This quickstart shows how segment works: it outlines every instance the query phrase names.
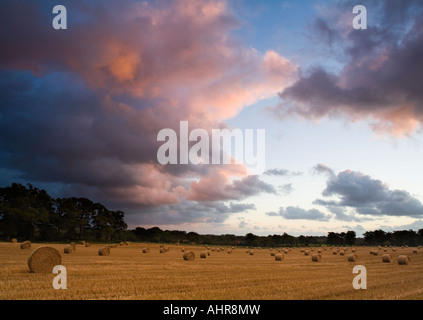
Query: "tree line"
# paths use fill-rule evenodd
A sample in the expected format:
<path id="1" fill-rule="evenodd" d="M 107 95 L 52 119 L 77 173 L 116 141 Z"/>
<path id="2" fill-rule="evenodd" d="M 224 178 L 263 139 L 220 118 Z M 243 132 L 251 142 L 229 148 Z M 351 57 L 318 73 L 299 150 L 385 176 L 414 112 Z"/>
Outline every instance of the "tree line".
<path id="1" fill-rule="evenodd" d="M 23 240 L 58 241 L 91 240 L 96 241 L 131 241 L 161 243 L 189 243 L 213 245 L 221 245 L 267 247 L 332 245 L 337 246 L 366 245 L 389 245 L 398 246 L 407 245 L 412 246 L 423 245 L 423 228 L 417 231 L 407 230 L 388 232 L 382 230 L 366 231 L 363 238 L 357 238 L 354 231 L 340 232 L 342 233 L 328 232 L 327 236 L 293 236 L 286 233 L 261 236 L 250 233 L 243 235 L 225 234 L 221 235 L 205 234 L 175 230 L 162 230 L 157 227 L 147 228 L 137 227 L 132 230 L 128 230 L 123 211 L 113 211 L 108 209 L 103 205 L 92 201 L 86 198 L 52 198 L 48 193 L 29 184 L 25 186 L 14 182 L 11 186 L 0 188 L 0 239 L 9 241 L 12 237 Z"/>
<path id="2" fill-rule="evenodd" d="M 110 241 L 122 239 L 127 229 L 127 225 L 124 220 L 124 212 L 108 210 L 105 206 L 85 198 L 53 198 L 45 191 L 37 188 L 30 184 L 25 185 L 14 183 L 11 186 L 0 188 L 0 237 L 6 240 L 13 238 L 46 241 L 64 241 L 93 239 L 99 241 Z"/>

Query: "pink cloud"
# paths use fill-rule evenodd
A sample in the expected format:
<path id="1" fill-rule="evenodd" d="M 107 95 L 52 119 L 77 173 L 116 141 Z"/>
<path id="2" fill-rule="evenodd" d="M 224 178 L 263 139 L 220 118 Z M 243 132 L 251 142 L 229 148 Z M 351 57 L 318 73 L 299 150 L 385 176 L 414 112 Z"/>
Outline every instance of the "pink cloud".
<path id="1" fill-rule="evenodd" d="M 67 147 L 76 149 L 73 162 L 55 150 L 56 146 L 52 144 L 48 154 L 40 154 L 39 159 L 57 157 L 57 177 L 66 177 L 69 183 L 94 187 L 97 196 L 134 205 L 155 205 L 176 203 L 182 198 L 199 201 L 228 199 L 228 188 L 232 177 L 247 178 L 246 169 L 175 167 L 162 168 L 156 164 L 157 134 L 163 128 L 178 128 L 180 120 L 188 120 L 192 128 L 210 129 L 225 126 L 225 119 L 234 116 L 246 106 L 274 95 L 294 80 L 297 67 L 274 51 L 261 53 L 238 42 L 231 35 L 232 28 L 241 27 L 224 0 L 181 0 L 161 2 L 116 1 L 66 2 L 70 16 L 68 30 L 62 32 L 53 29 L 46 21 L 52 18 L 50 12 L 43 12 L 40 3 L 16 0 L 12 5 L 3 5 L 1 17 L 7 22 L 8 30 L 2 33 L 3 43 L 8 43 L 0 52 L 1 68 L 15 70 L 29 70 L 41 78 L 53 72 L 62 72 L 81 80 L 99 102 L 99 106 L 88 103 L 86 109 L 79 108 L 73 112 L 70 105 L 67 110 L 70 119 L 84 123 L 84 131 L 80 135 L 86 134 L 84 145 L 88 152 L 79 151 L 73 138 L 77 134 L 62 130 L 67 139 Z M 32 32 L 10 17 L 22 16 L 22 12 L 29 15 Z M 108 163 L 108 170 L 95 170 L 98 159 Z M 75 174 L 71 177 L 60 164 L 65 161 Z M 244 196 L 232 190 L 229 199 Z M 112 173 L 120 179 L 114 186 Z M 104 185 L 95 181 L 108 181 Z M 199 181 L 189 184 L 193 178 Z"/>

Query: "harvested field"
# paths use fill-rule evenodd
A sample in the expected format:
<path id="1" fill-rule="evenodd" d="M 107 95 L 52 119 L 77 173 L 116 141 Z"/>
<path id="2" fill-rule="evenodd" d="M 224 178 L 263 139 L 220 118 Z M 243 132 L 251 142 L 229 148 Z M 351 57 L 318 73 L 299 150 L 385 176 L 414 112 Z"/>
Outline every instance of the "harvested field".
<path id="1" fill-rule="evenodd" d="M 423 253 L 412 254 L 414 248 L 406 248 L 390 253 L 393 263 L 383 263 L 380 256 L 369 255 L 369 247 L 357 247 L 355 253 L 361 258 L 352 264 L 345 256 L 333 255 L 331 250 L 321 251 L 322 261 L 315 263 L 298 248 L 292 248 L 282 261 L 275 261 L 275 257 L 270 255 L 268 250 L 254 250 L 254 255 L 246 254 L 247 248 L 234 248 L 229 255 L 226 250 L 216 251 L 206 259 L 184 260 L 180 249 L 175 245 L 168 244 L 170 250 L 165 254 L 160 254 L 159 244 L 143 243 L 133 243 L 115 248 L 110 256 L 98 256 L 98 250 L 106 245 L 92 243 L 90 247 L 79 244 L 74 254 L 63 254 L 64 244 L 44 244 L 32 243 L 31 250 L 21 250 L 19 244 L 7 243 L 0 243 L 0 300 L 19 299 L 70 299 L 74 300 L 87 299 L 140 299 L 153 300 L 176 299 L 212 300 L 223 299 L 258 300 L 319 299 L 323 300 L 350 299 L 366 300 L 371 299 L 423 299 Z M 41 274 L 29 272 L 27 261 L 29 255 L 32 250 L 45 245 L 56 248 L 62 254 L 62 264 L 67 268 L 67 290 L 55 290 L 52 286 L 52 281 L 55 275 L 51 273 Z M 353 267 L 358 264 L 367 267 L 367 290 L 355 290 L 352 286 L 352 280 L 357 275 L 352 273 Z M 409 265 L 398 265 L 397 260 L 400 255 L 413 255 Z M 198 258 L 205 246 L 189 246 L 184 249 L 194 252 Z M 143 248 L 150 248 L 149 254 L 142 254 Z"/>

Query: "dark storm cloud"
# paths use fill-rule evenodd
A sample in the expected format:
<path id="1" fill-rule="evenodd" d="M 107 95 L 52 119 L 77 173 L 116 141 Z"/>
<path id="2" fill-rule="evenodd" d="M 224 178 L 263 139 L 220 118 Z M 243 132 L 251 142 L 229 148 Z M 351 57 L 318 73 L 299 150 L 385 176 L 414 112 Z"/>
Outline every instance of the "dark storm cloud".
<path id="1" fill-rule="evenodd" d="M 315 66 L 309 70 L 303 70 L 300 78 L 294 85 L 283 90 L 280 94 L 282 102 L 278 107 L 271 109 L 273 113 L 283 118 L 291 114 L 297 114 L 306 118 L 320 118 L 326 116 L 346 116 L 354 120 L 371 118 L 375 121 L 372 125 L 376 131 L 394 134 L 408 134 L 419 128 L 423 120 L 423 83 L 420 78 L 423 73 L 423 1 L 377 1 L 366 3 L 368 14 L 368 30 L 356 30 L 352 28 L 352 9 L 356 3 L 351 1 L 344 1 L 339 4 L 335 14 L 329 18 L 317 17 L 315 23 L 316 37 L 338 49 L 332 51 L 333 57 L 344 64 L 339 74 L 320 66 Z M 347 17 L 346 22 L 341 21 Z"/>
<path id="2" fill-rule="evenodd" d="M 250 210 L 257 210 L 254 204 L 235 203 L 231 202 L 228 205 L 221 201 L 209 202 L 182 201 L 178 204 L 155 206 L 156 207 L 145 208 L 142 215 L 130 212 L 127 217 L 128 223 L 133 225 L 144 224 L 159 224 L 157 225 L 168 224 L 197 223 L 222 223 L 231 215 L 235 213 L 244 213 Z"/>
<path id="3" fill-rule="evenodd" d="M 54 1 L 44 0 L 32 1 L 17 0 L 13 1 L 0 1 L 0 44 L 0 161 L 3 183 L 11 183 L 15 180 L 31 182 L 55 189 L 59 185 L 69 195 L 88 197 L 107 204 L 112 208 L 139 208 L 140 214 L 146 207 L 175 204 L 184 199 L 190 191 L 195 199 L 195 192 L 190 189 L 192 180 L 209 187 L 201 190 L 201 196 L 210 193 L 214 195 L 213 201 L 238 200 L 263 192 L 274 192 L 273 187 L 254 177 L 248 178 L 245 166 L 244 171 L 222 166 L 170 165 L 160 166 L 157 161 L 157 134 L 161 129 L 170 128 L 178 132 L 180 120 L 188 120 L 191 128 L 201 128 L 209 132 L 213 129 L 227 126 L 223 120 L 235 115 L 247 104 L 254 103 L 270 90 L 274 92 L 294 68 L 290 62 L 275 52 L 251 54 L 251 50 L 234 41 L 229 32 L 239 23 L 224 1 L 197 0 L 153 1 L 144 2 L 128 0 L 61 1 L 68 11 L 68 30 L 54 30 L 52 25 Z M 217 171 L 221 172 L 221 190 L 213 190 L 216 184 L 203 183 Z M 229 178 L 234 171 L 239 181 L 232 183 Z M 210 195 L 197 201 L 208 201 Z"/>
<path id="4" fill-rule="evenodd" d="M 360 220 L 364 216 L 398 216 L 419 217 L 423 217 L 423 204 L 408 192 L 404 190 L 392 190 L 385 184 L 381 181 L 359 172 L 347 170 L 339 173 L 335 176 L 330 177 L 327 181 L 326 189 L 321 194 L 326 197 L 337 197 L 339 200 L 333 200 L 315 199 L 314 204 L 325 206 L 341 220 Z M 354 216 L 356 214 L 362 215 L 360 217 Z"/>

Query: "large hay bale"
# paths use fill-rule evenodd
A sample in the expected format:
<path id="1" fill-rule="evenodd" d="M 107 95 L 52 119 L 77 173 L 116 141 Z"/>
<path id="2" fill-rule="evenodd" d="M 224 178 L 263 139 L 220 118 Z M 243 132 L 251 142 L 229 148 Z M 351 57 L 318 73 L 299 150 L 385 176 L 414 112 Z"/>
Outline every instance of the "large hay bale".
<path id="1" fill-rule="evenodd" d="M 378 250 L 370 250 L 370 254 L 374 255 L 378 255 Z"/>
<path id="2" fill-rule="evenodd" d="M 312 257 L 312 261 L 315 262 L 319 262 L 323 259 L 322 258 L 321 254 L 313 254 Z"/>
<path id="3" fill-rule="evenodd" d="M 200 254 L 200 258 L 203 259 L 207 258 L 207 252 L 206 251 L 202 251 Z"/>
<path id="4" fill-rule="evenodd" d="M 337 255 L 337 250 L 333 250 L 333 255 Z"/>
<path id="5" fill-rule="evenodd" d="M 28 241 L 24 241 L 22 244 L 21 242 L 20 248 L 23 249 L 30 249 L 31 247 L 31 241 L 27 240 Z"/>
<path id="6" fill-rule="evenodd" d="M 249 255 L 254 255 L 254 250 L 250 250 L 249 253 Z"/>
<path id="7" fill-rule="evenodd" d="M 28 260 L 28 265 L 30 272 L 35 273 L 51 273 L 55 265 L 62 265 L 62 257 L 60 253 L 57 249 L 47 246 L 43 246 L 36 249 L 29 255 Z"/>
<path id="8" fill-rule="evenodd" d="M 344 250 L 340 250 L 340 252 L 339 252 L 341 256 L 344 256 L 345 252 Z"/>
<path id="9" fill-rule="evenodd" d="M 15 238 L 12 238 L 11 241 L 11 243 L 16 243 L 19 241 Z"/>
<path id="10" fill-rule="evenodd" d="M 413 249 L 413 253 L 416 254 L 418 253 L 418 250 L 417 249 Z"/>
<path id="11" fill-rule="evenodd" d="M 386 263 L 390 263 L 392 262 L 392 258 L 390 254 L 383 254 L 382 258 L 382 262 Z"/>
<path id="12" fill-rule="evenodd" d="M 273 252 L 270 252 L 271 257 L 272 256 L 275 256 L 275 252 L 271 251 Z"/>
<path id="13" fill-rule="evenodd" d="M 148 248 L 143 248 L 142 252 L 145 253 L 149 253 L 150 251 L 150 249 Z"/>
<path id="14" fill-rule="evenodd" d="M 398 257 L 398 264 L 401 265 L 406 265 L 410 264 L 411 260 L 410 259 L 407 255 L 401 255 L 399 256 Z"/>
<path id="15" fill-rule="evenodd" d="M 185 252 L 183 256 L 183 259 L 186 260 L 191 261 L 195 259 L 195 253 L 191 251 L 187 251 L 189 252 Z"/>
<path id="16" fill-rule="evenodd" d="M 103 256 L 109 256 L 110 254 L 110 249 L 107 245 L 106 247 L 103 247 L 99 248 L 98 253 L 98 255 Z"/>
<path id="17" fill-rule="evenodd" d="M 284 259 L 284 255 L 279 253 L 274 255 L 275 259 L 275 261 L 282 261 Z"/>
<path id="18" fill-rule="evenodd" d="M 165 248 L 160 248 L 159 252 L 162 253 L 166 253 L 167 252 Z"/>
<path id="19" fill-rule="evenodd" d="M 348 257 L 348 261 L 351 262 L 355 262 L 358 258 L 358 257 L 354 252 L 353 254 L 349 254 Z"/>
<path id="20" fill-rule="evenodd" d="M 91 245 L 91 243 L 86 242 L 85 245 L 85 247 L 90 247 Z"/>
<path id="21" fill-rule="evenodd" d="M 81 245 L 85 246 L 85 241 L 81 241 L 80 243 Z"/>
<path id="22" fill-rule="evenodd" d="M 286 254 L 288 254 L 289 250 L 285 249 L 284 252 Z"/>
<path id="23" fill-rule="evenodd" d="M 310 252 L 308 251 L 310 250 L 305 250 L 304 253 L 305 256 L 308 256 Z"/>
<path id="24" fill-rule="evenodd" d="M 64 248 L 64 253 L 68 254 L 72 254 L 75 253 L 76 249 L 76 247 L 72 245 L 69 245 Z"/>
<path id="25" fill-rule="evenodd" d="M 227 252 L 229 254 L 231 254 L 232 253 L 232 249 L 228 249 Z"/>

